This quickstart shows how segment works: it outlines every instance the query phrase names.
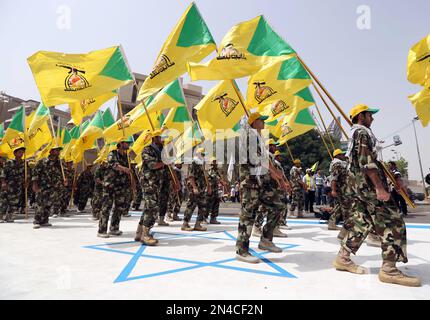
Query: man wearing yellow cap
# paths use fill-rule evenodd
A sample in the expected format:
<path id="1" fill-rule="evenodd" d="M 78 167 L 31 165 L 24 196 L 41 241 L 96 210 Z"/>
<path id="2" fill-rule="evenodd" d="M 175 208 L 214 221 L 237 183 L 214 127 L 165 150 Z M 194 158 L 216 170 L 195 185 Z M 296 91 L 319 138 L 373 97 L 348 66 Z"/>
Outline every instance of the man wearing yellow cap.
<path id="1" fill-rule="evenodd" d="M 358 105 L 351 110 L 350 114 L 353 125 L 347 155 L 349 159 L 349 169 L 354 177 L 348 185 L 354 198 L 350 218 L 345 222 L 344 227 L 348 232 L 341 244 L 341 248 L 333 265 L 338 270 L 361 274 L 366 273 L 365 269 L 355 264 L 350 258 L 351 253 L 356 254 L 365 239 L 373 228 L 381 240 L 381 244 L 383 263 L 379 273 L 379 279 L 383 282 L 415 287 L 421 285 L 419 278 L 405 276 L 396 266 L 396 262 L 408 263 L 406 247 L 406 228 L 403 220 L 398 212 L 395 204 L 390 195 L 386 176 L 377 158 L 376 144 L 377 140 L 371 129 L 373 114 L 377 113 L 378 109 L 371 109 L 365 105 Z"/>
<path id="2" fill-rule="evenodd" d="M 150 231 L 154 225 L 159 211 L 159 202 L 161 189 L 161 185 L 160 183 L 165 165 L 162 160 L 162 153 L 163 143 L 161 137 L 161 130 L 152 132 L 152 141 L 151 145 L 145 147 L 142 152 L 142 160 L 141 179 L 143 194 L 143 211 L 136 233 L 135 240 L 143 243 L 149 246 L 153 246 L 157 244 L 158 240 L 154 239 Z"/>
<path id="3" fill-rule="evenodd" d="M 306 185 L 307 184 L 303 183 L 302 176 L 301 162 L 299 159 L 295 159 L 292 167 L 290 171 L 290 181 L 292 186 L 291 199 L 290 211 L 289 216 L 291 218 L 303 218 L 304 196 L 304 192 L 306 189 Z M 298 212 L 297 216 L 294 214 L 297 207 Z"/>
<path id="4" fill-rule="evenodd" d="M 5 216 L 5 222 L 14 222 L 14 216 L 18 211 L 19 201 L 23 191 L 24 191 L 24 163 L 23 158 L 25 151 L 25 147 L 20 147 L 13 150 L 15 158 L 7 161 L 0 173 L 0 180 L 3 197 L 0 207 L 0 221 L 3 221 L 3 216 Z"/>
<path id="5" fill-rule="evenodd" d="M 267 222 L 264 226 L 258 247 L 259 249 L 279 253 L 283 251 L 272 242 L 273 238 L 273 232 L 278 222 L 281 209 L 278 205 L 280 202 L 278 194 L 273 187 L 273 181 L 268 167 L 268 158 L 264 156 L 266 151 L 262 142 L 261 144 L 261 133 L 264 128 L 266 117 L 258 113 L 254 113 L 249 116 L 247 125 L 242 129 L 242 133 L 240 137 L 240 165 L 239 169 L 240 179 L 241 203 L 242 207 L 239 220 L 238 231 L 238 235 L 236 245 L 236 259 L 243 262 L 252 263 L 259 263 L 260 259 L 252 255 L 249 251 L 249 240 L 258 210 L 261 204 L 267 212 Z M 266 159 L 267 163 L 263 163 Z"/>
<path id="6" fill-rule="evenodd" d="M 100 214 L 98 237 L 107 238 L 110 236 L 119 236 L 123 233 L 119 229 L 122 216 L 128 213 L 129 203 L 131 200 L 131 172 L 129 168 L 129 159 L 127 155 L 131 141 L 129 139 L 123 138 L 117 145 L 117 149 L 110 152 L 107 157 L 107 167 L 103 183 L 103 199 Z M 110 213 L 114 205 L 109 231 L 109 235 L 107 232 Z"/>
<path id="7" fill-rule="evenodd" d="M 337 227 L 336 223 L 340 220 L 346 221 L 348 217 L 352 205 L 351 200 L 353 198 L 347 195 L 347 186 L 349 173 L 347 160 L 344 151 L 338 149 L 333 152 L 333 159 L 330 165 L 330 170 L 329 168 L 331 183 L 331 187 L 332 191 L 331 194 L 334 199 L 335 204 L 328 223 L 328 230 L 340 230 L 341 228 Z M 342 230 L 338 237 L 342 240 L 346 234 L 346 230 L 343 227 Z"/>
<path id="8" fill-rule="evenodd" d="M 196 149 L 196 155 L 189 167 L 187 182 L 189 195 L 184 214 L 184 220 L 181 229 L 183 231 L 207 231 L 206 227 L 202 226 L 207 210 L 207 195 L 212 193 L 211 185 L 209 183 L 205 171 L 205 162 L 204 164 L 205 149 L 200 147 Z M 196 207 L 198 207 L 198 216 L 194 228 L 189 225 L 191 218 Z"/>

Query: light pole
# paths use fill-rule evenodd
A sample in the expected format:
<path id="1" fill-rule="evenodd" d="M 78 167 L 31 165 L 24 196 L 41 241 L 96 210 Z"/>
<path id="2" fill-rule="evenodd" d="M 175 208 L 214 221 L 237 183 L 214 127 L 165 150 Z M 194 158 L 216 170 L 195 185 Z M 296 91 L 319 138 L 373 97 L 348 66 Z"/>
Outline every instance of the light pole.
<path id="1" fill-rule="evenodd" d="M 422 180 L 424 193 L 426 197 L 428 196 L 425 184 L 424 174 L 423 172 L 422 163 L 421 159 L 419 146 L 418 141 L 415 124 L 415 120 L 416 121 L 420 119 L 417 117 L 416 117 L 412 119 L 412 122 L 414 129 L 416 144 L 418 156 L 420 168 Z"/>

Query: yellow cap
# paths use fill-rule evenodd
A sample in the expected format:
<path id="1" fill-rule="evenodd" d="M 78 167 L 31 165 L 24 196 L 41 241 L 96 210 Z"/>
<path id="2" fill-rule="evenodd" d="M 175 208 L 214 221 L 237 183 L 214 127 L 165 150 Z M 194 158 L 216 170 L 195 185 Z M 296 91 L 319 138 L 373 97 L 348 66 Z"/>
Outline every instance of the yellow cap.
<path id="1" fill-rule="evenodd" d="M 370 108 L 366 105 L 362 104 L 358 104 L 350 110 L 350 117 L 351 121 L 353 119 L 361 113 L 364 112 L 369 112 L 373 114 L 379 112 L 379 109 L 372 109 Z"/>
<path id="2" fill-rule="evenodd" d="M 196 152 L 198 153 L 205 154 L 205 149 L 201 147 L 199 148 L 197 148 Z"/>
<path id="3" fill-rule="evenodd" d="M 27 149 L 23 146 L 19 146 L 21 147 L 17 147 L 13 149 L 13 153 L 15 153 L 17 151 L 21 150 L 25 150 Z"/>
<path id="4" fill-rule="evenodd" d="M 258 119 L 260 119 L 264 121 L 268 119 L 269 118 L 268 116 L 264 116 L 257 112 L 250 114 L 248 120 L 248 124 L 250 125 Z"/>
<path id="5" fill-rule="evenodd" d="M 174 164 L 179 165 L 179 164 L 183 164 L 183 163 L 182 159 L 177 159 L 174 163 Z"/>
<path id="6" fill-rule="evenodd" d="M 340 150 L 342 149 L 336 149 L 333 153 L 333 157 L 337 157 L 336 156 L 341 154 L 345 154 L 347 152 Z"/>
<path id="7" fill-rule="evenodd" d="M 163 142 L 164 144 L 165 145 L 166 145 L 173 141 L 173 137 L 171 136 L 169 136 L 165 138 Z"/>
<path id="8" fill-rule="evenodd" d="M 267 145 L 278 145 L 278 144 L 275 140 L 271 138 L 271 140 L 270 138 L 267 142 Z"/>
<path id="9" fill-rule="evenodd" d="M 213 155 L 210 159 L 210 162 L 217 161 L 217 158 L 214 156 Z"/>
<path id="10" fill-rule="evenodd" d="M 296 165 L 301 165 L 301 160 L 300 159 L 296 159 L 292 162 Z"/>
<path id="11" fill-rule="evenodd" d="M 274 154 L 275 157 L 281 155 L 281 153 L 278 149 Z"/>

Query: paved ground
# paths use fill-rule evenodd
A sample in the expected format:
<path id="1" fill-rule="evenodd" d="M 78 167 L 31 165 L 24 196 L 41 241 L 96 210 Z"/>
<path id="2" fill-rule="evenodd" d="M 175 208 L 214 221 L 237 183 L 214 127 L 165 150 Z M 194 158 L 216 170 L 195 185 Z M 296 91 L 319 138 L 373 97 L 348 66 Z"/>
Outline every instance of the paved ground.
<path id="1" fill-rule="evenodd" d="M 133 241 L 135 228 L 140 214 L 134 211 L 132 218 L 124 218 L 120 225 L 124 233 L 121 237 L 102 239 L 96 237 L 97 225 L 88 215 L 76 215 L 69 218 L 52 219 L 54 226 L 48 229 L 32 230 L 32 220 L 19 220 L 14 224 L 0 224 L 0 299 L 222 299 L 427 299 L 430 295 L 430 252 L 428 248 L 430 240 L 430 225 L 421 222 L 428 221 L 430 206 L 419 206 L 408 220 L 408 254 L 411 261 L 406 265 L 400 265 L 403 271 L 421 277 L 423 284 L 422 288 L 408 288 L 380 283 L 377 278 L 378 268 L 381 262 L 379 249 L 363 245 L 356 261 L 369 269 L 369 274 L 361 276 L 336 271 L 330 266 L 339 247 L 335 232 L 327 230 L 325 225 L 314 219 L 288 220 L 293 230 L 288 231 L 289 238 L 275 241 L 285 252 L 281 254 L 267 253 L 257 249 L 258 238 L 252 237 L 251 247 L 264 261 L 256 266 L 234 261 L 234 246 L 237 233 L 237 204 L 227 204 L 221 211 L 221 226 L 209 226 L 209 231 L 202 233 L 188 233 L 180 231 L 180 221 L 168 227 L 154 227 L 155 236 L 160 239 L 160 247 L 147 247 Z"/>

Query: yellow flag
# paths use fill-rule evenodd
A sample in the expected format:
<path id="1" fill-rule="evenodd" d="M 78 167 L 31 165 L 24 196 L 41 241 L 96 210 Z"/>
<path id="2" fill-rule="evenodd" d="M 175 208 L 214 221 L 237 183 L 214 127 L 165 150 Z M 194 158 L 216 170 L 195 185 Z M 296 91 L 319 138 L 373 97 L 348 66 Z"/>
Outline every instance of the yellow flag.
<path id="1" fill-rule="evenodd" d="M 410 49 L 408 57 L 408 62 L 407 75 L 408 79 L 411 83 L 418 84 L 424 86 L 430 79 L 430 33 L 429 35 L 416 44 Z"/>
<path id="2" fill-rule="evenodd" d="M 100 96 L 127 84 L 132 83 L 134 79 L 128 67 L 125 56 L 120 46 L 116 46 L 109 48 L 92 52 L 85 54 L 69 54 L 44 51 L 40 51 L 28 58 L 28 62 L 32 71 L 44 105 L 50 107 L 61 104 L 68 103 L 74 103 Z"/>
<path id="3" fill-rule="evenodd" d="M 275 136 L 279 138 L 279 144 L 281 145 L 288 141 L 309 131 L 315 128 L 316 125 L 312 116 L 310 113 L 309 109 L 305 109 L 293 113 L 284 117 L 282 121 L 278 125 L 276 129 Z"/>
<path id="4" fill-rule="evenodd" d="M 425 87 L 422 91 L 416 94 L 409 97 L 410 102 L 411 101 L 415 108 L 418 116 L 421 121 L 422 125 L 425 127 L 429 124 L 430 120 L 430 87 Z"/>
<path id="5" fill-rule="evenodd" d="M 140 90 L 138 97 L 138 102 L 153 94 L 183 74 L 187 71 L 187 62 L 199 62 L 216 49 L 215 43 L 210 32 L 201 16 L 194 2 L 188 8 L 165 42 L 160 52 L 153 69 L 149 76 L 145 81 Z"/>
<path id="6" fill-rule="evenodd" d="M 33 156 L 39 149 L 45 145 L 49 144 L 52 140 L 52 135 L 46 119 L 43 123 L 39 123 L 38 127 L 32 126 L 32 133 L 27 136 L 26 152 L 26 156 L 29 157 Z M 29 131 L 30 125 L 34 123 L 34 118 L 38 116 L 36 110 L 31 113 L 26 119 L 26 125 L 27 131 Z"/>
<path id="7" fill-rule="evenodd" d="M 260 107 L 270 105 L 277 103 L 277 112 L 281 112 L 287 108 L 289 103 L 291 104 L 293 95 L 303 89 L 309 86 L 312 82 L 311 77 L 303 67 L 298 59 L 294 57 L 292 58 L 285 58 L 281 60 L 276 60 L 269 64 L 257 73 L 251 76 L 248 82 L 247 99 L 246 105 L 250 108 L 255 107 Z"/>
<path id="8" fill-rule="evenodd" d="M 99 110 L 102 105 L 117 95 L 117 91 L 113 91 L 104 94 L 98 97 L 86 99 L 81 101 L 68 104 L 71 111 L 71 115 L 74 125 L 79 125 L 84 117 L 90 116 L 98 110 Z"/>
<path id="9" fill-rule="evenodd" d="M 117 121 L 103 132 L 103 136 L 104 136 L 107 143 L 113 142 L 117 142 L 124 137 L 128 137 L 145 130 L 151 130 L 151 125 L 143 105 L 141 103 L 132 110 Z M 147 112 L 151 120 L 153 125 L 157 128 L 158 121 L 158 117 L 157 112 Z"/>
<path id="10" fill-rule="evenodd" d="M 136 154 L 136 158 L 135 160 L 137 163 L 141 162 L 137 160 L 136 159 L 141 159 L 141 154 L 143 150 L 145 147 L 150 145 L 152 141 L 151 130 L 147 130 L 142 132 L 131 148 L 132 151 Z"/>
<path id="11" fill-rule="evenodd" d="M 244 116 L 245 112 L 243 106 L 242 106 L 231 81 L 228 80 L 222 81 L 208 92 L 206 96 L 200 101 L 198 105 L 194 107 L 197 110 L 197 114 L 201 128 L 214 132 L 218 129 L 229 129 L 234 127 L 240 119 Z"/>
<path id="12" fill-rule="evenodd" d="M 218 49 L 218 56 L 205 64 L 199 64 L 190 62 L 188 66 L 188 71 L 192 80 L 215 80 L 234 79 L 244 77 L 259 72 L 261 68 L 272 62 L 274 58 L 278 58 L 284 56 L 291 56 L 295 55 L 295 51 L 271 28 L 263 16 L 259 16 L 251 20 L 237 24 L 231 29 L 223 39 Z"/>
<path id="13" fill-rule="evenodd" d="M 270 104 L 259 106 L 258 110 L 262 115 L 269 116 L 268 122 L 280 117 L 283 115 L 287 115 L 308 108 L 313 105 L 315 102 L 309 88 L 306 88 L 293 95 L 289 95 L 285 96 L 281 99 L 277 100 Z"/>

